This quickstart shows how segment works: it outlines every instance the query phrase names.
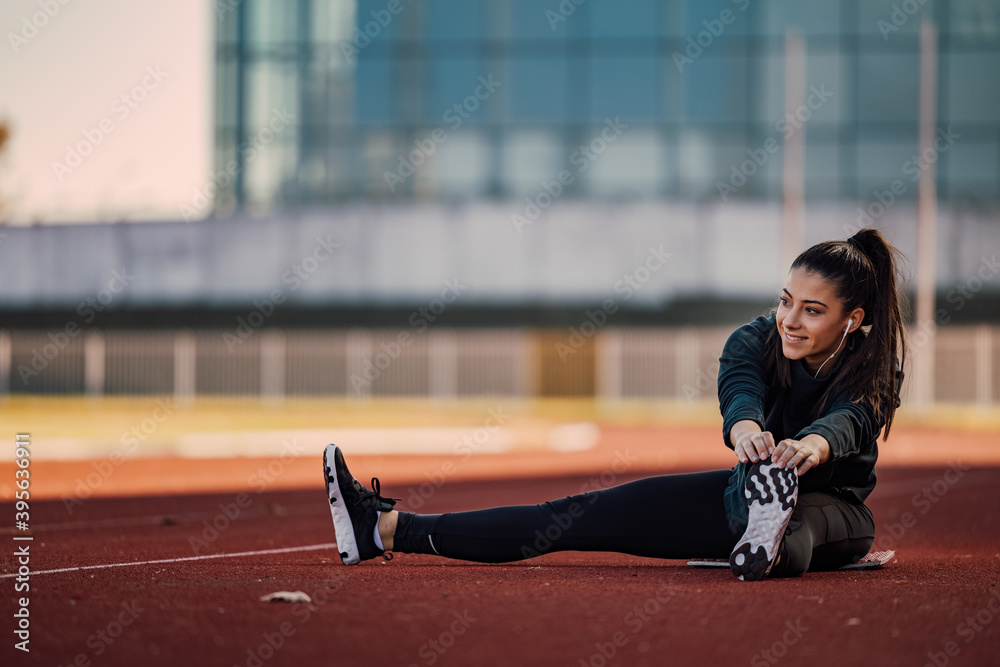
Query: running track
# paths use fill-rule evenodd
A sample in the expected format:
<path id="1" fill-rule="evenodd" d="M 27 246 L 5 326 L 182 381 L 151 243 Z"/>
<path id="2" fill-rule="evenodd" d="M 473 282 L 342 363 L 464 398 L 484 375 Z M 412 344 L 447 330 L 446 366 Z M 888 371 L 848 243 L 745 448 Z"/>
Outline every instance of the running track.
<path id="1" fill-rule="evenodd" d="M 534 665 L 789 664 L 996 665 L 1000 642 L 1000 466 L 977 465 L 968 469 L 937 465 L 880 467 L 880 482 L 870 502 L 879 528 L 876 547 L 896 549 L 898 559 L 880 571 L 808 574 L 798 579 L 742 583 L 723 570 L 692 570 L 680 561 L 660 561 L 613 554 L 561 553 L 510 565 L 484 566 L 400 553 L 392 563 L 371 561 L 356 567 L 342 566 L 330 544 L 334 537 L 317 469 L 315 487 L 239 495 L 235 492 L 89 499 L 69 514 L 59 500 L 32 503 L 30 654 L 13 650 L 14 578 L 0 578 L 4 593 L 2 665 L 322 665 Z M 497 504 L 535 502 L 580 491 L 594 476 L 567 475 L 514 480 L 454 480 L 433 491 L 421 509 L 430 512 L 469 509 Z M 379 474 L 385 495 L 408 497 L 415 484 L 395 483 L 366 458 L 351 467 L 361 479 Z M 14 530 L 1 529 L 3 575 L 16 572 Z M 314 603 L 264 603 L 259 596 L 282 590 L 306 592 Z M 253 551 L 247 556 L 178 560 Z M 159 560 L 172 561 L 120 567 L 108 565 Z M 0 505 L 0 516 L 13 515 L 10 503 Z M 44 572 L 95 564 L 94 569 Z M 637 477 L 633 469 L 615 482 Z"/>

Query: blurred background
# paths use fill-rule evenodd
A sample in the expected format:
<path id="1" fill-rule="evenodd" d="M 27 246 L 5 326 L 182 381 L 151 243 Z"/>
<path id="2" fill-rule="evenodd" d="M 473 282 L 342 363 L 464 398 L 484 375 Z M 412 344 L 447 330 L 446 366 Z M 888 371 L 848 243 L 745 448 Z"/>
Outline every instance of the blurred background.
<path id="1" fill-rule="evenodd" d="M 187 0 L 172 2 L 9 0 L 0 9 L 6 43 L 0 56 L 0 388 L 9 429 L 54 429 L 66 456 L 122 444 L 129 428 L 155 412 L 155 397 L 228 415 L 198 428 L 234 431 L 263 418 L 325 426 L 361 410 L 368 425 L 391 421 L 402 400 L 417 421 L 445 405 L 575 399 L 590 418 L 611 406 L 641 406 L 640 414 L 714 415 L 716 360 L 730 331 L 772 307 L 791 258 L 810 244 L 876 225 L 907 255 L 917 307 L 911 329 L 916 371 L 907 390 L 917 405 L 996 406 L 1000 392 L 1000 0 L 731 0 L 659 2 L 652 0 Z M 141 406 L 107 421 L 95 406 Z M 87 431 L 55 417 L 69 412 L 94 421 Z M 236 398 L 238 414 L 211 402 Z M 369 413 L 376 398 L 391 407 Z"/>

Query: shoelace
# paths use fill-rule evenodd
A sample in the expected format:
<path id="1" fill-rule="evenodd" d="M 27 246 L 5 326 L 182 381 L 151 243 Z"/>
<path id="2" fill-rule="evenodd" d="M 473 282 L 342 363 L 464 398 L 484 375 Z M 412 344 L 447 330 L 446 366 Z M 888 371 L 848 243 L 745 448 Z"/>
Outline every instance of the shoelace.
<path id="1" fill-rule="evenodd" d="M 401 498 L 388 498 L 381 496 L 380 480 L 374 476 L 371 481 L 372 490 L 367 490 L 353 503 L 356 505 L 360 504 L 366 500 L 373 497 L 380 503 L 384 502 L 389 504 L 390 506 L 394 506 L 397 501 L 401 501 Z"/>
<path id="2" fill-rule="evenodd" d="M 399 498 L 386 498 L 381 495 L 381 488 L 379 478 L 373 477 L 371 481 L 372 490 L 364 492 L 353 504 L 357 505 L 370 498 L 374 497 L 381 507 L 382 502 L 394 506 L 396 502 L 402 500 Z M 383 551 L 382 556 L 385 561 L 390 561 L 393 557 L 392 552 Z M 379 530 L 376 524 L 375 531 Z"/>

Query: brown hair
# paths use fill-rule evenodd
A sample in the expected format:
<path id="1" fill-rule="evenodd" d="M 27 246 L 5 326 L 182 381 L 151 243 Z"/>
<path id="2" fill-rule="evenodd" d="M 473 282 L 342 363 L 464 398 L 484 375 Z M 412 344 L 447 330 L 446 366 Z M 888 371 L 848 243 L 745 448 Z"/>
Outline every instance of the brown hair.
<path id="1" fill-rule="evenodd" d="M 846 241 L 828 241 L 814 245 L 799 255 L 792 264 L 791 269 L 800 268 L 820 276 L 830 283 L 845 312 L 861 307 L 865 313 L 862 324 L 851 336 L 841 364 L 816 408 L 817 414 L 832 396 L 846 393 L 852 402 L 868 402 L 885 426 L 883 437 L 887 438 L 898 402 L 898 372 L 905 364 L 907 344 L 904 323 L 907 305 L 905 296 L 901 291 L 897 275 L 902 256 L 878 230 L 866 227 Z M 788 358 L 784 357 L 777 330 L 772 330 L 767 341 L 771 350 L 768 361 L 775 379 L 783 386 L 790 386 L 791 378 Z"/>

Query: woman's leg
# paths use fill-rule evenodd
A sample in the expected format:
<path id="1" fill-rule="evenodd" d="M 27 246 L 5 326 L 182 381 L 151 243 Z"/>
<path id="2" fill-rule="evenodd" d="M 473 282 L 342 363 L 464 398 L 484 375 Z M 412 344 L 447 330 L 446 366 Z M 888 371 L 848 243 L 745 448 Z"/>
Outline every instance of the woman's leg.
<path id="1" fill-rule="evenodd" d="M 658 476 L 535 505 L 513 506 L 438 515 L 421 515 L 399 512 L 392 548 L 400 552 L 435 554 L 451 558 L 490 563 L 517 561 L 547 553 L 566 550 L 618 552 L 660 558 L 727 558 L 737 539 L 730 531 L 722 499 L 730 474 L 730 470 Z"/>
<path id="2" fill-rule="evenodd" d="M 847 502 L 827 493 L 809 492 L 800 495 L 789 523 L 780 553 L 780 559 L 772 570 L 772 576 L 798 576 L 807 571 L 831 570 L 858 561 L 867 554 L 873 542 L 875 529 L 872 515 L 866 506 Z"/>

